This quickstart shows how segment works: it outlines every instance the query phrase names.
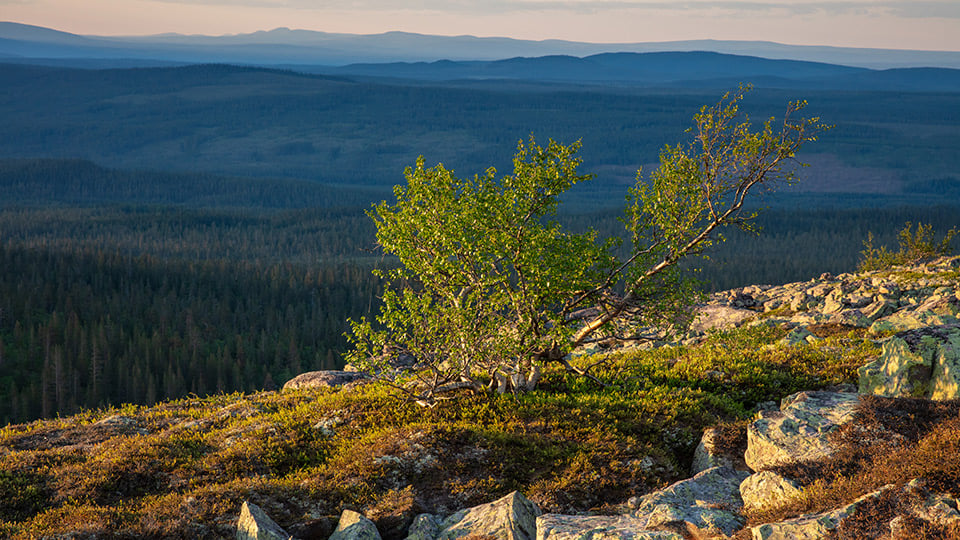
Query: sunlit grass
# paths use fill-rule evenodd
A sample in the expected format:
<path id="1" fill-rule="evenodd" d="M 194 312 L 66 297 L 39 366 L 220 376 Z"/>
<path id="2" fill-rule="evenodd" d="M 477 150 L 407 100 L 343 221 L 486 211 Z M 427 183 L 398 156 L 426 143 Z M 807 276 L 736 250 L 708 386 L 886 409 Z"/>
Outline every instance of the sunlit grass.
<path id="1" fill-rule="evenodd" d="M 425 409 L 387 386 L 372 383 L 357 389 L 233 394 L 173 401 L 152 407 L 128 406 L 2 429 L 0 440 L 7 449 L 0 464 L 0 494 L 5 502 L 0 534 L 19 539 L 81 530 L 105 538 L 136 536 L 214 538 L 229 534 L 241 501 L 247 498 L 265 506 L 282 526 L 324 515 L 338 515 L 345 505 L 390 513 L 405 501 L 427 501 L 419 510 L 443 513 L 494 499 L 517 488 L 548 511 L 602 511 L 631 497 L 687 476 L 694 449 L 705 426 L 745 421 L 761 403 L 801 390 L 853 382 L 857 366 L 878 349 L 853 333 L 838 333 L 812 344 L 792 346 L 775 345 L 786 331 L 761 325 L 712 335 L 702 345 L 619 352 L 574 360 L 582 366 L 597 364 L 591 372 L 602 384 L 549 365 L 537 390 L 519 395 L 463 395 Z M 133 426 L 109 438 L 93 437 L 97 421 L 114 414 L 131 418 Z M 53 437 L 67 430 L 74 439 Z"/>

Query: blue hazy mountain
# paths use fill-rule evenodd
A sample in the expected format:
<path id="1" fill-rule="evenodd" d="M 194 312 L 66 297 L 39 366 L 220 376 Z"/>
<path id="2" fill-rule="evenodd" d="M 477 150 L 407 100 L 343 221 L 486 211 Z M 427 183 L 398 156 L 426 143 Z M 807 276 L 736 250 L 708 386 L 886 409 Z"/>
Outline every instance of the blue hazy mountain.
<path id="1" fill-rule="evenodd" d="M 771 60 L 757 57 L 723 54 L 712 52 L 678 52 L 624 53 L 602 53 L 582 58 L 570 56 L 523 57 L 492 61 L 449 61 L 378 64 L 355 64 L 316 70 L 333 74 L 374 76 L 426 80 L 497 79 L 537 80 L 559 82 L 652 84 L 657 85 L 695 81 L 752 80 L 762 78 L 779 78 L 785 80 L 819 80 L 849 76 L 871 71 L 864 68 L 856 68 L 823 63 L 788 60 Z"/>
<path id="2" fill-rule="evenodd" d="M 270 65 L 286 64 L 340 66 L 359 63 L 428 62 L 440 60 L 496 60 L 520 57 L 566 56 L 587 57 L 609 52 L 677 52 L 706 51 L 771 59 L 808 61 L 878 69 L 917 67 L 960 68 L 960 52 L 919 51 L 787 45 L 769 42 L 700 40 L 653 43 L 627 43 L 605 44 L 553 40 L 535 41 L 493 37 L 457 36 L 437 36 L 400 32 L 366 35 L 331 33 L 281 28 L 247 34 L 212 36 L 169 34 L 124 37 L 84 36 L 12 22 L 0 22 L 0 57 L 38 60 L 98 60 L 101 68 L 105 59 L 124 60 L 128 66 L 132 60 L 183 63 L 204 63 L 213 62 Z"/>

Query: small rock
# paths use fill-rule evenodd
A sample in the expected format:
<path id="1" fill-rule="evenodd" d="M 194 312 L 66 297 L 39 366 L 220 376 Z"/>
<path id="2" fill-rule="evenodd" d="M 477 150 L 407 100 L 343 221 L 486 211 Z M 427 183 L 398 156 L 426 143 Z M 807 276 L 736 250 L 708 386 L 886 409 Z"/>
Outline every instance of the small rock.
<path id="1" fill-rule="evenodd" d="M 814 343 L 820 339 L 809 331 L 806 327 L 800 326 L 790 331 L 786 336 L 779 341 L 779 344 L 786 346 L 794 346 L 809 343 Z"/>
<path id="2" fill-rule="evenodd" d="M 519 492 L 515 491 L 494 502 L 459 511 L 446 519 L 441 526 L 440 540 L 449 540 L 475 535 L 492 537 L 498 540 L 533 540 L 536 536 L 536 517 L 542 514 L 538 506 Z"/>
<path id="3" fill-rule="evenodd" d="M 871 321 L 875 321 L 891 314 L 896 310 L 898 306 L 896 302 L 890 301 L 882 298 L 865 307 L 862 311 L 864 316 Z"/>
<path id="4" fill-rule="evenodd" d="M 432 514 L 424 513 L 416 516 L 408 529 L 406 540 L 434 540 L 440 535 L 442 519 Z"/>
<path id="5" fill-rule="evenodd" d="M 329 540 L 381 540 L 381 537 L 374 523 L 359 513 L 351 510 L 344 510 L 341 515 L 340 519 L 337 526 Z"/>
<path id="6" fill-rule="evenodd" d="M 709 304 L 700 308 L 696 319 L 690 326 L 690 330 L 694 332 L 705 332 L 712 329 L 723 328 L 728 328 L 740 326 L 745 320 L 755 317 L 757 313 L 747 309 L 742 309 L 723 305 Z"/>
<path id="7" fill-rule="evenodd" d="M 242 506 L 240 515 L 237 525 L 237 532 L 236 536 L 237 540 L 289 540 L 291 537 L 256 505 L 245 501 Z"/>

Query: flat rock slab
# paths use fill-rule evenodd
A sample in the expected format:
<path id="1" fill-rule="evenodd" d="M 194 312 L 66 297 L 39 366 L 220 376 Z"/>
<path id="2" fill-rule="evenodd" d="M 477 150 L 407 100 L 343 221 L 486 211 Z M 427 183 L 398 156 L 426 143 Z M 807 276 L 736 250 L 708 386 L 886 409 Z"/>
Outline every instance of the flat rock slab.
<path id="1" fill-rule="evenodd" d="M 698 312 L 696 320 L 690 326 L 690 330 L 694 332 L 705 332 L 712 329 L 721 328 L 737 327 L 746 320 L 757 316 L 758 312 L 750 310 L 715 304 L 709 304 L 702 307 Z"/>
<path id="2" fill-rule="evenodd" d="M 283 386 L 283 390 L 289 390 L 303 388 L 331 388 L 338 387 L 368 378 L 366 374 L 361 372 L 329 370 L 317 371 L 303 373 L 290 380 Z"/>
<path id="3" fill-rule="evenodd" d="M 740 513 L 742 502 L 739 491 L 739 485 L 749 474 L 726 467 L 715 467 L 697 474 L 691 478 L 677 482 L 666 488 L 630 501 L 630 506 L 635 508 L 633 516 L 646 522 L 645 527 L 649 530 L 661 530 L 675 532 L 684 536 L 705 537 L 721 534 L 729 536 L 743 527 L 744 520 Z"/>
<path id="4" fill-rule="evenodd" d="M 669 531 L 654 531 L 644 530 L 646 520 L 627 515 L 613 516 L 575 516 L 555 514 L 545 514 L 538 517 L 536 523 L 537 533 L 536 540 L 684 540 L 683 536 L 677 533 Z"/>
<path id="5" fill-rule="evenodd" d="M 835 449 L 827 439 L 828 434 L 840 426 L 853 420 L 859 397 L 858 393 L 815 391 L 799 392 L 784 398 L 779 411 L 759 411 L 759 418 L 748 426 L 747 434 L 748 446 L 745 456 L 746 463 L 754 471 L 759 471 L 778 465 L 789 464 L 821 458 L 832 454 Z"/>

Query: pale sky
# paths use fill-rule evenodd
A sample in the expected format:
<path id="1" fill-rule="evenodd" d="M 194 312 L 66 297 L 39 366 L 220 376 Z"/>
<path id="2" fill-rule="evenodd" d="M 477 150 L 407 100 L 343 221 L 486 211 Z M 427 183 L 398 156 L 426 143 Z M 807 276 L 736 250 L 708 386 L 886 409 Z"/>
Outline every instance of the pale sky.
<path id="1" fill-rule="evenodd" d="M 792 44 L 960 51 L 960 0 L 796 0 L 691 0 L 687 1 L 577 0 L 0 0 L 0 20 L 43 26 L 74 33 L 100 35 L 140 35 L 170 32 L 211 35 L 236 34 L 283 27 L 331 32 L 370 34 L 394 30 L 443 35 L 498 36 L 540 40 L 553 38 L 589 42 L 650 42 L 695 39 L 760 40 Z"/>

